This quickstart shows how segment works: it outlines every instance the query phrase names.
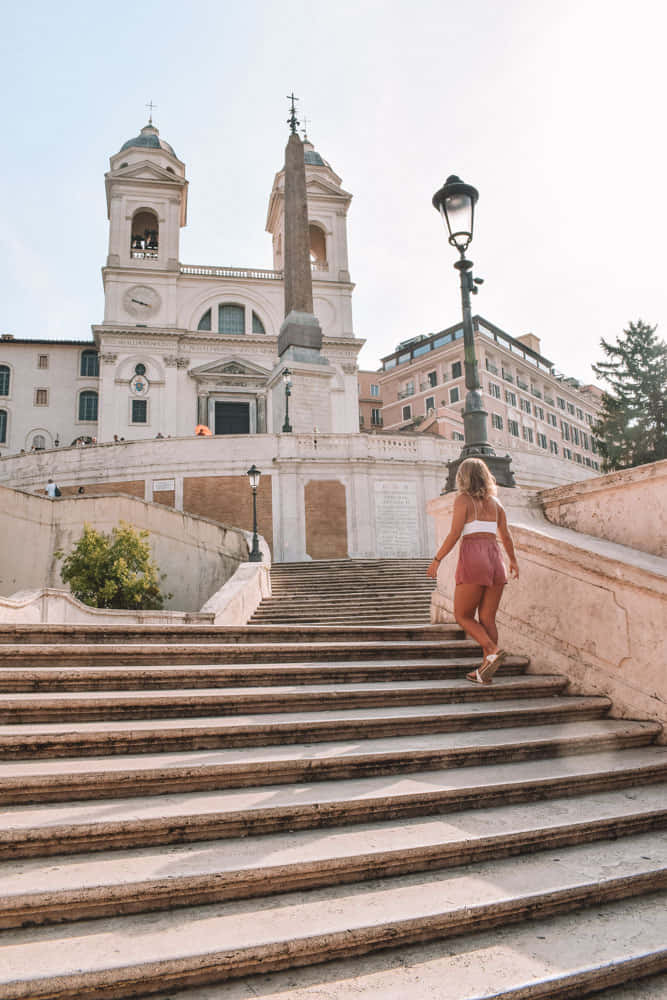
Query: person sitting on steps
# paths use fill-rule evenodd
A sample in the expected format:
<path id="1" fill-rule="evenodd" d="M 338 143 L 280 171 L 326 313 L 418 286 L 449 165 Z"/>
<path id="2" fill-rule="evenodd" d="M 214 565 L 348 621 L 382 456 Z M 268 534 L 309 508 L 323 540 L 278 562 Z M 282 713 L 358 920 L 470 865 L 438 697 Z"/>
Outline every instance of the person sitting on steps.
<path id="1" fill-rule="evenodd" d="M 451 528 L 427 570 L 427 575 L 435 580 L 440 563 L 462 537 L 455 577 L 454 616 L 461 628 L 483 648 L 483 662 L 479 668 L 467 674 L 467 679 L 475 683 L 488 684 L 506 656 L 506 652 L 498 647 L 498 634 L 495 618 L 507 579 L 507 575 L 496 537 L 498 533 L 509 558 L 511 576 L 519 578 L 519 570 L 504 509 L 496 497 L 497 489 L 495 481 L 487 466 L 481 459 L 470 458 L 463 461 L 459 467 L 456 478 L 457 495 L 454 504 Z"/>

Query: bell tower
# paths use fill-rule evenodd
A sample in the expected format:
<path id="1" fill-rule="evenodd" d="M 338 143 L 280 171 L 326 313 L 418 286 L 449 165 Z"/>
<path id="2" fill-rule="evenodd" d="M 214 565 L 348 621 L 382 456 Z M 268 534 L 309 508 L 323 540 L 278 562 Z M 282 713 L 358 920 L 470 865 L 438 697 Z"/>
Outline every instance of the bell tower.
<path id="1" fill-rule="evenodd" d="M 105 323 L 124 323 L 131 319 L 135 325 L 174 325 L 175 318 L 166 313 L 166 285 L 170 285 L 179 273 L 179 246 L 180 228 L 186 224 L 188 183 L 185 174 L 185 166 L 171 146 L 161 138 L 151 118 L 138 135 L 124 143 L 119 151 L 110 158 L 110 168 L 105 177 L 109 238 L 107 261 L 103 271 L 105 294 Z M 134 287 L 147 294 L 130 294 Z"/>

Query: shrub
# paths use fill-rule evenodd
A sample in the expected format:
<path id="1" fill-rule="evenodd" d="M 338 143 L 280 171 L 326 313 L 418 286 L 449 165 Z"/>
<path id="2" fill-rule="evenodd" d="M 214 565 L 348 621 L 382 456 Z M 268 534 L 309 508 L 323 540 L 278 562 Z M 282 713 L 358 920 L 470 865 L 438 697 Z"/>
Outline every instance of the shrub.
<path id="1" fill-rule="evenodd" d="M 144 610 L 162 609 L 165 601 L 172 594 L 162 594 L 159 589 L 162 578 L 157 566 L 152 559 L 148 542 L 149 531 L 138 531 L 124 521 L 109 534 L 101 533 L 85 523 L 83 534 L 70 553 L 65 557 L 61 570 L 61 579 L 69 585 L 74 596 L 87 605 L 98 608 Z M 55 553 L 56 558 L 63 558 L 63 551 Z"/>

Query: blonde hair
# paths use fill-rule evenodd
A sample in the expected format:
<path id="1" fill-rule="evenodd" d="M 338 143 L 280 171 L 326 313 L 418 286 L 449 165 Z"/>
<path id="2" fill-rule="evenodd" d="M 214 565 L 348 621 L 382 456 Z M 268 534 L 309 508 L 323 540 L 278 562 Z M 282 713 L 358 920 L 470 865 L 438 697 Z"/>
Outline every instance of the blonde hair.
<path id="1" fill-rule="evenodd" d="M 476 499 L 483 500 L 490 496 L 494 496 L 498 493 L 495 480 L 484 461 L 477 458 L 468 458 L 463 461 L 459 467 L 456 476 L 456 487 L 459 492 L 470 496 Z"/>

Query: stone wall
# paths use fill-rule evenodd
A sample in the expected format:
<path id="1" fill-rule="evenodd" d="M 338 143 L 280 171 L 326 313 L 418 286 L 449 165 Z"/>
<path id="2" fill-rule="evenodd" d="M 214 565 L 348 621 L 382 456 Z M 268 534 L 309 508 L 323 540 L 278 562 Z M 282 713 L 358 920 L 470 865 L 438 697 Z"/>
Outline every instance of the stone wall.
<path id="1" fill-rule="evenodd" d="M 248 548 L 245 534 L 241 531 L 127 496 L 79 496 L 54 500 L 0 487 L 0 531 L 4 540 L 0 550 L 0 594 L 9 597 L 18 591 L 45 587 L 63 588 L 60 573 L 61 562 L 53 554 L 58 550 L 69 551 L 81 535 L 83 524 L 88 523 L 98 530 L 107 532 L 121 521 L 126 521 L 139 530 L 149 530 L 151 550 L 157 565 L 166 576 L 161 589 L 174 594 L 165 607 L 186 611 L 197 611 L 230 578 L 241 563 L 247 560 Z"/>
<path id="2" fill-rule="evenodd" d="M 544 517 L 534 492 L 499 490 L 508 515 L 520 569 L 520 579 L 509 581 L 498 615 L 500 644 L 511 652 L 531 656 L 531 672 L 555 672 L 568 676 L 572 693 L 605 694 L 613 700 L 613 716 L 655 720 L 667 725 L 667 677 L 664 666 L 667 656 L 664 622 L 667 618 L 667 560 L 551 524 Z M 432 603 L 432 621 L 452 621 L 456 549 L 441 564 Z M 436 523 L 439 540 L 449 531 L 453 494 L 430 502 L 429 511 Z"/>
<path id="3" fill-rule="evenodd" d="M 658 556 L 667 556 L 667 460 L 612 473 L 590 480 L 541 492 L 540 498 L 546 518 L 555 524 L 634 548 Z"/>
<path id="4" fill-rule="evenodd" d="M 347 554 L 351 557 L 427 556 L 433 548 L 433 526 L 425 511 L 427 502 L 441 494 L 447 475 L 447 462 L 459 456 L 460 443 L 432 436 L 369 434 L 330 434 L 318 432 L 153 439 L 77 449 L 63 449 L 0 459 L 0 484 L 41 493 L 51 475 L 66 495 L 75 495 L 82 484 L 88 497 L 112 487 L 235 527 L 252 529 L 252 502 L 246 472 L 253 463 L 263 472 L 257 499 L 259 527 L 278 562 L 311 559 L 312 529 L 307 527 L 306 486 L 313 481 L 340 482 L 345 492 Z M 550 462 L 548 456 L 517 452 L 512 457 L 518 483 L 530 486 L 560 485 L 567 474 L 574 480 L 582 475 L 581 467 L 561 462 Z M 341 524 L 331 536 L 330 545 L 318 544 L 318 558 L 336 557 L 343 549 Z"/>

